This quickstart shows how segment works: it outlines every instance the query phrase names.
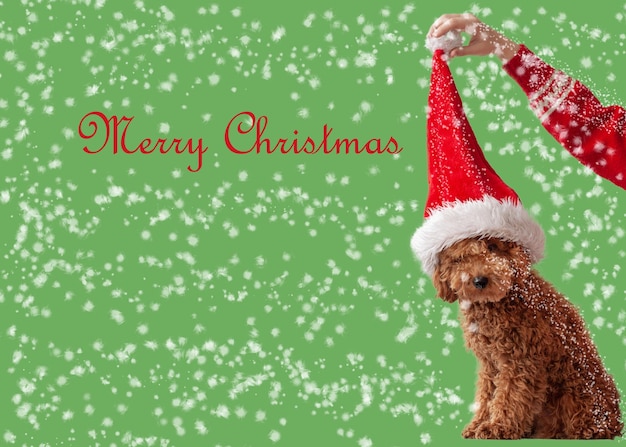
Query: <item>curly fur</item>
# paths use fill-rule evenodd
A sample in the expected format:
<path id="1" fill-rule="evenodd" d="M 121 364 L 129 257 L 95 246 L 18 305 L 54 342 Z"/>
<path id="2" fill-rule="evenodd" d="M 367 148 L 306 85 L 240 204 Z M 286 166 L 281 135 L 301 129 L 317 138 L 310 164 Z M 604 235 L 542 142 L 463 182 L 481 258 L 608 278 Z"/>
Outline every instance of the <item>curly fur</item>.
<path id="1" fill-rule="evenodd" d="M 462 313 L 462 326 L 467 347 L 475 353 L 480 364 L 476 394 L 477 410 L 473 419 L 463 432 L 465 438 L 498 439 L 516 439 L 524 437 L 582 439 L 611 439 L 621 435 L 623 427 L 619 407 L 619 395 L 613 379 L 606 371 L 581 317 L 573 305 L 532 269 L 528 252 L 518 244 L 493 238 L 472 238 L 459 241 L 441 252 L 433 277 L 434 284 L 440 297 L 450 303 L 459 300 Z"/>

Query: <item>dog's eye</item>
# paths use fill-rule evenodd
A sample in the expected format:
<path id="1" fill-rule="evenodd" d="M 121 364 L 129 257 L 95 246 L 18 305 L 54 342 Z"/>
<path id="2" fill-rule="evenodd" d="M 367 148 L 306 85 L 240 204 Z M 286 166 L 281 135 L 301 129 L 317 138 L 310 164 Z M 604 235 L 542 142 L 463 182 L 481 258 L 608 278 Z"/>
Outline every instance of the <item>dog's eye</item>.
<path id="1" fill-rule="evenodd" d="M 498 250 L 498 248 L 497 244 L 493 243 L 489 244 L 488 244 L 487 248 L 490 252 L 494 252 L 494 251 Z"/>
<path id="2" fill-rule="evenodd" d="M 459 257 L 457 258 L 452 259 L 452 264 L 460 264 L 462 260 L 463 259 Z"/>

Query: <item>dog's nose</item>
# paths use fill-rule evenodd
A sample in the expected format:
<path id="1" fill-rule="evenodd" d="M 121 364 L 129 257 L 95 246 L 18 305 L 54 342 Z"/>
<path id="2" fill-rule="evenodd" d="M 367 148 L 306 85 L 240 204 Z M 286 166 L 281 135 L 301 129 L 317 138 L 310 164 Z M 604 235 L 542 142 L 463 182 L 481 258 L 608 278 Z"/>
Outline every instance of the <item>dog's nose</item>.
<path id="1" fill-rule="evenodd" d="M 487 286 L 488 282 L 488 278 L 486 277 L 480 276 L 474 278 L 473 281 L 474 286 L 478 289 L 483 289 Z"/>

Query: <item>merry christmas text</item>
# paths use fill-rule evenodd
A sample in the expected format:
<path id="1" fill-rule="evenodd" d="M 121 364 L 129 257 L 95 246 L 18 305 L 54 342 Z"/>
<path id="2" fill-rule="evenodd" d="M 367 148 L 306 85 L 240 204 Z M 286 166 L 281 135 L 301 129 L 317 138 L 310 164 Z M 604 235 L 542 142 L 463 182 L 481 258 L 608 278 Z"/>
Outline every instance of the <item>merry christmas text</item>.
<path id="1" fill-rule="evenodd" d="M 294 137 L 271 139 L 264 135 L 269 121 L 267 116 L 263 115 L 257 117 L 254 113 L 246 111 L 237 114 L 228 122 L 224 135 L 226 147 L 234 154 L 317 154 L 398 154 L 403 150 L 393 136 L 386 139 L 374 138 L 367 140 L 340 138 L 330 139 L 333 128 L 325 124 L 319 137 L 298 138 L 298 130 L 293 131 Z M 84 146 L 83 151 L 88 154 L 100 154 L 108 145 L 112 146 L 112 154 L 186 154 L 195 156 L 196 161 L 186 166 L 189 172 L 198 172 L 202 168 L 204 154 L 208 151 L 208 147 L 203 145 L 203 138 L 193 139 L 144 138 L 137 144 L 129 146 L 127 142 L 127 132 L 134 117 L 112 115 L 108 116 L 98 111 L 93 111 L 83 116 L 78 127 L 79 136 L 86 141 L 98 136 L 101 146 Z"/>

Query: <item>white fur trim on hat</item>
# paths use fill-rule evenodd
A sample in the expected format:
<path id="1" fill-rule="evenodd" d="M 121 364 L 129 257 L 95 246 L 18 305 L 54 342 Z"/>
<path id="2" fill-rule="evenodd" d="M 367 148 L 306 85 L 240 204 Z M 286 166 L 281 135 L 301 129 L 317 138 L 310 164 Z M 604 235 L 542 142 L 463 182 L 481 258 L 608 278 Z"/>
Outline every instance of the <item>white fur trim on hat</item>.
<path id="1" fill-rule="evenodd" d="M 494 237 L 518 243 L 529 251 L 531 262 L 536 263 L 543 257 L 545 238 L 542 228 L 531 217 L 521 204 L 508 200 L 500 201 L 490 196 L 485 196 L 481 200 L 457 201 L 433 210 L 421 227 L 417 229 L 411 240 L 411 248 L 422 264 L 422 268 L 427 274 L 432 275 L 439 261 L 439 253 L 456 242 L 470 237 Z"/>

